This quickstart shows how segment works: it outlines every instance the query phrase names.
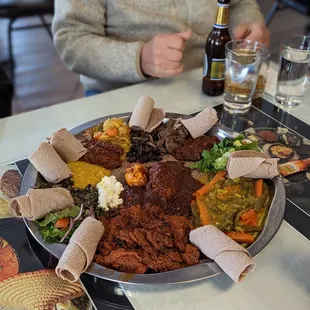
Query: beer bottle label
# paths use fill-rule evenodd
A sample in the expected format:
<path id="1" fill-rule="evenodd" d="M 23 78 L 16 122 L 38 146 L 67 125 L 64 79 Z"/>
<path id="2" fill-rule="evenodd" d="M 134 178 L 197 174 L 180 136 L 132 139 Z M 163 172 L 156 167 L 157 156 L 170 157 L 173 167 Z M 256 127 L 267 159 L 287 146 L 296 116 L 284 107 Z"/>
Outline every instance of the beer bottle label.
<path id="1" fill-rule="evenodd" d="M 203 73 L 203 77 L 205 77 L 207 75 L 208 71 L 208 58 L 207 54 L 205 54 L 204 61 Z"/>
<path id="2" fill-rule="evenodd" d="M 229 4 L 222 4 L 218 3 L 218 8 L 216 22 L 215 21 L 214 27 L 221 29 L 223 29 L 228 28 L 229 10 Z"/>
<path id="3" fill-rule="evenodd" d="M 225 78 L 225 59 L 217 59 L 213 58 L 211 64 L 210 80 L 224 80 Z"/>

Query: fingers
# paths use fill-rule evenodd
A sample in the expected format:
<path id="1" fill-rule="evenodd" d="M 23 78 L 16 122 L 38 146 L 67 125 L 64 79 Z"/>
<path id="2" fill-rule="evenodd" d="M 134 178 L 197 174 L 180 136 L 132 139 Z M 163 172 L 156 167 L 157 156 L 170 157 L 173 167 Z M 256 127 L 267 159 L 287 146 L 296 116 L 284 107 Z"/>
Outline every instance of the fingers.
<path id="1" fill-rule="evenodd" d="M 173 69 L 167 69 L 158 74 L 158 77 L 162 78 L 166 78 L 176 76 L 182 74 L 184 70 L 184 67 L 181 63 L 177 68 Z"/>
<path id="2" fill-rule="evenodd" d="M 183 40 L 187 41 L 192 37 L 192 33 L 193 34 L 191 29 L 189 29 L 184 32 L 182 32 L 178 34 Z"/>
<path id="3" fill-rule="evenodd" d="M 241 24 L 235 28 L 234 31 L 234 36 L 236 40 L 246 39 L 246 38 L 249 34 L 250 32 L 249 25 L 247 24 Z"/>
<path id="4" fill-rule="evenodd" d="M 161 34 L 157 35 L 150 41 L 144 44 L 142 48 L 140 57 L 141 61 L 141 69 L 144 74 L 156 77 L 170 77 L 178 75 L 182 73 L 184 69 L 183 65 L 181 63 L 183 57 L 183 53 L 185 48 L 186 41 L 190 39 L 192 35 L 192 31 L 189 29 L 184 32 L 171 34 Z"/>
<path id="5" fill-rule="evenodd" d="M 235 28 L 234 33 L 235 39 L 244 39 L 253 41 L 257 41 L 263 44 L 268 45 L 270 40 L 270 34 L 268 29 L 264 24 L 260 23 L 254 23 L 252 24 L 242 24 Z"/>

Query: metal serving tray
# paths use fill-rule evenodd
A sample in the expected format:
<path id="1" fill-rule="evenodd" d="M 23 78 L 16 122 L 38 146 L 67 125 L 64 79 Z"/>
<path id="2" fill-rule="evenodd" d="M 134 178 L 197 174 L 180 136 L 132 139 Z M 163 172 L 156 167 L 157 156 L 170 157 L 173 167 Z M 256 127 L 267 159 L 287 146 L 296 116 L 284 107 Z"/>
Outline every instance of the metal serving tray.
<path id="1" fill-rule="evenodd" d="M 93 262 L 87 270 L 86 273 L 93 276 L 107 280 L 123 283 L 140 284 L 175 284 L 191 282 L 215 276 L 223 272 L 221 268 L 213 261 L 208 259 L 202 259 L 199 264 L 172 271 L 148 274 L 132 274 L 124 273 L 109 269 Z M 254 256 L 260 252 L 272 239 L 277 232 L 283 220 L 286 200 L 284 184 L 281 178 L 277 177 L 272 180 L 274 187 L 274 195 L 266 221 L 265 227 L 258 238 L 248 249 L 249 253 Z M 66 245 L 62 244 L 46 244 L 43 240 L 35 223 L 28 220 L 24 219 L 26 226 L 37 241 L 48 251 L 57 258 L 60 258 L 65 249 Z M 70 131 L 78 138 L 85 130 L 94 126 L 112 117 L 121 118 L 127 122 L 132 113 L 123 113 L 99 118 L 76 127 Z M 32 164 L 30 163 L 27 168 L 22 182 L 21 193 L 23 195 L 32 187 L 36 184 L 39 174 Z M 216 125 L 210 130 L 210 135 L 214 135 L 221 139 L 228 137 L 234 137 L 239 134 L 221 125 Z M 165 122 L 169 119 L 183 118 L 185 119 L 191 116 L 172 113 L 167 113 Z"/>

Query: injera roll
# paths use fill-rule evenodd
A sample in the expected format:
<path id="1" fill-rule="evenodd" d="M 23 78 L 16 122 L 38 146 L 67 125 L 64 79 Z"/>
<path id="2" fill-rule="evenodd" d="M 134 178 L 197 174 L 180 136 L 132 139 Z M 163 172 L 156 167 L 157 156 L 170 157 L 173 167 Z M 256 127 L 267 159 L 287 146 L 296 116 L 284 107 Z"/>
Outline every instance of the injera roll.
<path id="1" fill-rule="evenodd" d="M 256 266 L 253 260 L 246 249 L 241 246 L 226 235 L 213 225 L 207 225 L 191 231 L 189 237 L 191 243 L 200 249 L 200 251 L 208 257 L 216 262 L 231 279 L 238 283 L 242 281 L 249 273 L 253 272 Z"/>
<path id="2" fill-rule="evenodd" d="M 73 198 L 68 190 L 58 187 L 60 188 L 36 189 L 29 189 L 26 195 L 14 198 L 10 201 L 10 207 L 14 214 L 18 217 L 22 217 L 26 218 L 30 220 L 35 220 L 39 219 L 43 217 L 47 214 L 54 211 L 58 211 L 74 205 L 74 201 Z"/>
<path id="3" fill-rule="evenodd" d="M 58 154 L 65 163 L 78 161 L 82 156 L 86 154 L 87 150 L 72 134 L 65 129 L 63 128 L 53 134 L 50 140 L 50 143 Z"/>
<path id="4" fill-rule="evenodd" d="M 250 151 L 237 151 L 232 153 L 228 161 L 226 170 L 228 171 L 229 178 L 234 179 L 239 177 L 243 177 L 256 179 L 261 178 L 267 179 L 271 179 L 279 175 L 278 166 L 278 159 L 273 158 L 269 158 L 264 154 L 260 152 Z"/>
<path id="5" fill-rule="evenodd" d="M 133 111 L 132 115 L 129 121 L 129 126 L 131 127 L 136 126 L 141 128 L 144 130 L 146 129 L 150 119 L 153 109 L 154 105 L 154 101 L 153 99 L 149 97 L 144 96 L 139 98 L 138 102 L 135 107 Z"/>
<path id="6" fill-rule="evenodd" d="M 151 132 L 160 125 L 165 117 L 165 113 L 163 109 L 161 109 L 153 108 L 146 130 L 147 132 Z"/>
<path id="7" fill-rule="evenodd" d="M 69 243 L 59 261 L 57 266 L 55 270 L 57 275 L 63 279 L 70 282 L 74 282 L 78 280 L 80 276 L 88 267 L 92 261 L 97 248 L 99 242 L 102 237 L 104 232 L 104 228 L 103 224 L 99 221 L 91 217 L 87 217 L 80 225 L 73 234 L 70 239 Z"/>
<path id="8" fill-rule="evenodd" d="M 30 161 L 41 175 L 44 177 L 47 182 L 57 183 L 69 177 L 73 174 L 66 164 L 60 157 L 55 150 L 50 144 L 43 142 L 40 146 L 38 150 L 33 153 L 29 158 Z"/>
<path id="9" fill-rule="evenodd" d="M 208 131 L 217 123 L 218 119 L 217 113 L 215 109 L 211 107 L 208 107 L 202 111 L 194 117 L 189 119 L 179 119 L 177 123 L 182 123 L 186 128 L 194 139 L 205 134 Z"/>

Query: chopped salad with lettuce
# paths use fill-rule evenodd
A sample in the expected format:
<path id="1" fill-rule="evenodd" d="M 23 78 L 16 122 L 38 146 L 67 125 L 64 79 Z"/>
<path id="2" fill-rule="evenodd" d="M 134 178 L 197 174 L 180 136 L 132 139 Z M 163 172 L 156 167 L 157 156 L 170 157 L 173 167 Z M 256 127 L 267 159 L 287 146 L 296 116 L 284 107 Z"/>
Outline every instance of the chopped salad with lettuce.
<path id="1" fill-rule="evenodd" d="M 39 224 L 39 229 L 43 238 L 46 243 L 57 243 L 61 242 L 68 243 L 70 238 L 75 230 L 79 225 L 82 218 L 82 208 L 77 206 L 73 206 L 59 211 L 52 212 L 48 214 L 41 220 L 37 221 L 38 226 Z"/>
<path id="2" fill-rule="evenodd" d="M 228 160 L 231 154 L 236 151 L 243 150 L 250 150 L 259 151 L 258 143 L 256 140 L 255 142 L 245 139 L 245 135 L 240 135 L 235 138 L 225 138 L 219 143 L 214 145 L 211 150 L 206 150 L 202 152 L 202 158 L 199 162 L 193 163 L 190 167 L 193 169 L 197 169 L 202 172 L 210 172 L 214 171 L 225 170 L 227 165 Z"/>

